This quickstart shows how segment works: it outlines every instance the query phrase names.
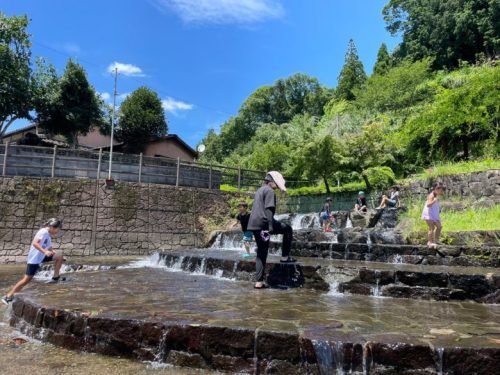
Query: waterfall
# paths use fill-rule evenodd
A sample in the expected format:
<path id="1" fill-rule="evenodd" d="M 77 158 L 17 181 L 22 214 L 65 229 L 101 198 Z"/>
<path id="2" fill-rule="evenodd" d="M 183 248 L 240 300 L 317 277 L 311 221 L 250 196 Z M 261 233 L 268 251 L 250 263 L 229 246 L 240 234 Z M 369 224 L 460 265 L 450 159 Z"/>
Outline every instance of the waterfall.
<path id="1" fill-rule="evenodd" d="M 443 366 L 444 348 L 442 347 L 440 347 L 436 349 L 436 351 L 438 355 L 438 365 L 437 367 L 438 375 L 443 375 Z"/>
<path id="2" fill-rule="evenodd" d="M 353 228 L 353 225 L 351 220 L 348 216 L 346 223 L 346 227 L 344 228 Z"/>
<path id="3" fill-rule="evenodd" d="M 393 259 L 392 263 L 395 264 L 402 264 L 403 262 L 403 258 L 400 254 L 396 254 L 393 258 Z"/>
<path id="4" fill-rule="evenodd" d="M 170 329 L 168 329 L 163 332 L 158 347 L 158 349 L 154 357 L 154 362 L 161 362 L 165 361 L 167 353 L 167 338 L 170 331 Z"/>
<path id="5" fill-rule="evenodd" d="M 371 351 L 371 344 L 368 342 L 363 345 L 362 370 L 363 374 L 364 375 L 369 375 L 370 370 L 373 366 L 373 359 Z M 368 358 L 370 355 L 370 362 L 368 362 Z"/>
<path id="6" fill-rule="evenodd" d="M 380 287 L 379 285 L 381 277 L 380 272 L 379 270 L 375 270 L 376 284 L 376 285 L 373 289 L 373 296 L 378 297 L 380 297 Z"/>
<path id="7" fill-rule="evenodd" d="M 344 356 L 343 353 L 343 344 L 341 341 L 335 342 L 331 344 L 327 341 L 317 340 L 312 340 L 312 342 L 315 352 L 319 370 L 320 375 L 331 375 L 335 373 L 338 375 L 344 375 L 345 373 L 343 369 Z"/>
<path id="8" fill-rule="evenodd" d="M 333 374 L 334 367 L 333 358 L 333 352 L 328 342 L 324 341 L 312 340 L 312 342 L 316 356 L 317 364 L 318 362 L 319 371 L 320 375 L 329 375 Z"/>

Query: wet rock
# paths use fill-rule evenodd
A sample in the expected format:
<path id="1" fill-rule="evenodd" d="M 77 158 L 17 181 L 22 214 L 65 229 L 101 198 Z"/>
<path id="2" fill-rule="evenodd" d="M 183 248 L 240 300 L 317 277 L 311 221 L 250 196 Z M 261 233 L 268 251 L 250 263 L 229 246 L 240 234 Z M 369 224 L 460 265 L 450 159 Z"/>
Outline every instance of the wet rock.
<path id="1" fill-rule="evenodd" d="M 174 366 L 184 367 L 199 368 L 204 369 L 209 367 L 202 356 L 198 354 L 193 354 L 171 350 L 168 355 L 165 362 Z"/>
<path id="2" fill-rule="evenodd" d="M 489 285 L 488 281 L 484 275 L 455 275 L 451 274 L 449 277 L 450 284 L 455 288 L 463 290 L 467 294 L 468 298 L 472 299 L 476 299 L 484 296 L 492 292 L 493 292 L 492 287 Z"/>
<path id="3" fill-rule="evenodd" d="M 167 329 L 165 337 L 166 348 L 168 351 L 173 350 L 201 354 L 204 358 L 208 358 L 212 355 L 216 354 L 247 358 L 252 358 L 254 351 L 254 332 L 251 330 L 226 328 L 227 327 L 212 327 L 202 326 L 198 327 L 188 326 L 172 326 Z"/>
<path id="4" fill-rule="evenodd" d="M 296 264 L 274 264 L 268 274 L 267 278 L 267 282 L 271 287 L 282 288 L 296 288 L 303 287 L 305 283 L 304 275 L 303 275 L 301 266 Z"/>
<path id="5" fill-rule="evenodd" d="M 372 218 L 376 213 L 376 211 L 374 210 L 368 210 L 368 212 L 363 212 L 353 211 L 350 213 L 350 217 L 353 227 L 358 228 L 367 228 Z"/>
<path id="6" fill-rule="evenodd" d="M 364 268 L 361 268 L 358 273 L 358 280 L 364 283 L 384 285 L 394 282 L 394 271 L 386 270 L 383 271 Z"/>
<path id="7" fill-rule="evenodd" d="M 296 375 L 304 375 L 308 374 L 306 367 L 302 368 L 298 366 L 292 364 L 286 361 L 280 360 L 272 360 L 270 361 L 263 361 L 259 362 L 259 373 L 264 374 L 274 374 L 281 375 L 279 374 Z"/>
<path id="8" fill-rule="evenodd" d="M 391 285 L 383 286 L 380 291 L 382 296 L 398 298 L 422 299 L 443 300 L 463 300 L 467 298 L 467 295 L 462 290 L 456 289 L 433 287 L 410 286 L 393 284 Z"/>
<path id="9" fill-rule="evenodd" d="M 371 285 L 366 283 L 362 283 L 353 280 L 349 282 L 343 283 L 339 286 L 340 291 L 345 293 L 345 292 L 354 294 L 367 295 L 373 295 L 373 285 Z"/>
<path id="10" fill-rule="evenodd" d="M 401 232 L 392 229 L 388 230 L 373 230 L 372 228 L 369 232 L 370 239 L 373 244 L 389 244 L 402 245 L 406 243 L 406 242 Z"/>
<path id="11" fill-rule="evenodd" d="M 260 359 L 271 359 L 286 360 L 292 363 L 296 364 L 300 362 L 299 340 L 299 336 L 294 334 L 273 332 L 265 332 L 258 332 L 257 337 L 257 345 L 256 343 L 257 357 Z"/>
<path id="12" fill-rule="evenodd" d="M 436 248 L 436 253 L 442 256 L 450 256 L 455 257 L 460 256 L 462 252 L 462 248 L 461 248 L 457 246 L 439 246 L 437 250 Z"/>
<path id="13" fill-rule="evenodd" d="M 369 227 L 382 228 L 395 228 L 398 222 L 399 214 L 404 208 L 385 208 L 378 211 L 381 211 L 376 214 L 372 222 Z M 377 220 L 374 225 L 373 221 Z"/>
<path id="14" fill-rule="evenodd" d="M 444 371 L 454 374 L 473 374 L 484 375 L 497 374 L 500 367 L 500 356 L 497 349 L 493 348 L 479 348 L 475 349 L 471 348 L 464 348 L 456 347 L 454 348 L 445 349 L 443 361 L 444 363 Z"/>
<path id="15" fill-rule="evenodd" d="M 392 344 L 370 343 L 373 364 L 393 367 L 397 370 L 413 369 L 414 370 L 418 369 L 435 368 L 435 362 L 432 350 L 428 346 L 420 345 L 412 345 L 400 343 L 396 344 Z"/>
<path id="16" fill-rule="evenodd" d="M 367 234 L 361 229 L 363 228 L 349 228 L 347 229 L 343 229 L 338 231 L 338 242 L 341 243 L 348 243 L 365 244 L 367 241 Z"/>
<path id="17" fill-rule="evenodd" d="M 253 373 L 255 368 L 254 361 L 253 359 L 246 359 L 242 358 L 223 355 L 213 355 L 212 358 L 212 367 L 217 370 L 230 373 Z"/>
<path id="18" fill-rule="evenodd" d="M 446 287 L 448 284 L 448 278 L 447 274 L 443 273 L 417 272 L 396 271 L 396 279 L 400 282 L 407 285 L 412 286 L 417 286 L 440 287 Z"/>

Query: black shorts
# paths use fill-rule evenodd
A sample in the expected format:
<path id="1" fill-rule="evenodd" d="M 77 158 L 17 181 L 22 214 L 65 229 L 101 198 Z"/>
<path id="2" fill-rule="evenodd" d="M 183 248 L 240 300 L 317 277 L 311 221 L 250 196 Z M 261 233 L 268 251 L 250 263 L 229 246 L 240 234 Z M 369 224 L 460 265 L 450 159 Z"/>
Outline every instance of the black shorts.
<path id="1" fill-rule="evenodd" d="M 53 256 L 45 256 L 44 258 L 40 264 L 31 264 L 27 264 L 26 273 L 27 276 L 34 276 L 37 272 L 39 268 L 41 263 L 49 262 L 53 260 Z"/>

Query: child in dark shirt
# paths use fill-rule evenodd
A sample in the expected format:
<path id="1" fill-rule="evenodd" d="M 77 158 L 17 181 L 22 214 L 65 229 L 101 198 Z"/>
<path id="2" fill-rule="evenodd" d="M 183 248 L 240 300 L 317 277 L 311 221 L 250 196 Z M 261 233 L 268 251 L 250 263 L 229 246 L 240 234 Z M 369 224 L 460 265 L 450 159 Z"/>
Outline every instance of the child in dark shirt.
<path id="1" fill-rule="evenodd" d="M 245 202 L 240 202 L 238 207 L 240 212 L 236 218 L 240 222 L 243 233 L 243 242 L 246 253 L 242 256 L 247 257 L 251 257 L 250 250 L 251 243 L 253 239 L 253 232 L 247 229 L 250 217 L 250 213 L 248 213 L 248 204 Z"/>
<path id="2" fill-rule="evenodd" d="M 355 210 L 357 211 L 366 212 L 367 210 L 367 204 L 365 194 L 362 190 L 358 193 L 358 197 L 355 206 Z"/>

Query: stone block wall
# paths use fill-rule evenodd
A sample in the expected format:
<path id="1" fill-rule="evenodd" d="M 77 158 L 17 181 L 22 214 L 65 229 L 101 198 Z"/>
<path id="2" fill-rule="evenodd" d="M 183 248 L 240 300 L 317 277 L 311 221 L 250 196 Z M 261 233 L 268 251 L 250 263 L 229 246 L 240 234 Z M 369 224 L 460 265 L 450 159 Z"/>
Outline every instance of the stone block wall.
<path id="1" fill-rule="evenodd" d="M 199 247 L 203 245 L 208 232 L 224 225 L 229 218 L 231 199 L 237 200 L 238 194 L 205 189 L 183 188 L 153 184 L 119 183 L 112 189 L 107 188 L 103 180 L 34 178 L 24 177 L 2 177 L 0 181 L 0 263 L 24 261 L 34 234 L 49 217 L 60 217 L 63 221 L 63 231 L 54 241 L 54 247 L 63 250 L 66 255 L 80 256 L 97 255 L 133 255 L 146 254 L 159 250 L 169 250 Z"/>
<path id="2" fill-rule="evenodd" d="M 425 197 L 429 192 L 432 185 L 436 182 L 442 183 L 446 188 L 446 194 L 455 196 L 491 199 L 494 203 L 500 203 L 500 170 L 495 169 L 486 171 L 467 174 L 463 174 L 437 177 L 431 179 L 412 182 L 407 186 L 403 186 L 404 195 L 409 196 L 409 195 Z"/>

